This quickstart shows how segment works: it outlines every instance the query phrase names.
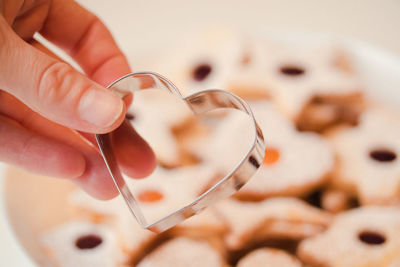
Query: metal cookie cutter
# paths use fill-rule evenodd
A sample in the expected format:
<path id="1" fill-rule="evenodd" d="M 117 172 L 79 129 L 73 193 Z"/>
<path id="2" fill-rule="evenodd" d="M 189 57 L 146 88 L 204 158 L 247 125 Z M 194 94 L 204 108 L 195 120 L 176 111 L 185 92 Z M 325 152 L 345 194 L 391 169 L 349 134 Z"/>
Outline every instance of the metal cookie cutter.
<path id="1" fill-rule="evenodd" d="M 194 200 L 177 210 L 153 223 L 148 223 L 135 197 L 131 192 L 126 183 L 118 166 L 113 150 L 109 134 L 97 134 L 96 139 L 102 155 L 113 180 L 120 193 L 123 197 L 133 215 L 141 226 L 154 232 L 162 232 L 197 213 L 214 203 L 233 194 L 241 188 L 251 177 L 255 173 L 262 163 L 265 153 L 265 147 L 262 133 L 256 122 L 252 112 L 247 103 L 237 96 L 226 91 L 220 90 L 206 90 L 197 92 L 185 97 L 184 98 L 174 84 L 159 74 L 150 72 L 138 72 L 126 75 L 115 81 L 107 87 L 116 93 L 123 99 L 130 98 L 135 91 L 145 87 L 149 87 L 162 90 L 166 90 L 185 101 L 194 114 L 200 114 L 213 110 L 223 108 L 230 108 L 239 110 L 245 113 L 251 118 L 252 126 L 254 133 L 254 140 L 248 151 L 232 170 L 209 189 Z"/>

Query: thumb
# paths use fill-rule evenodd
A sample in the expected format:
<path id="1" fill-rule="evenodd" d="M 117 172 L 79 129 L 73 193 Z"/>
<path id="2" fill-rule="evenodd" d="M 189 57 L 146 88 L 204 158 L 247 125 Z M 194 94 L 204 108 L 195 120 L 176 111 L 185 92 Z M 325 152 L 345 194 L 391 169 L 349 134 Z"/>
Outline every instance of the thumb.
<path id="1" fill-rule="evenodd" d="M 53 121 L 71 128 L 86 132 L 97 133 L 103 133 L 113 130 L 123 121 L 125 110 L 125 105 L 119 97 L 108 90 L 92 81 L 65 63 L 59 61 L 37 50 L 19 38 L 5 22 L 4 18 L 0 15 L 0 88 L 4 90 L 18 98 L 33 110 L 45 117 Z"/>

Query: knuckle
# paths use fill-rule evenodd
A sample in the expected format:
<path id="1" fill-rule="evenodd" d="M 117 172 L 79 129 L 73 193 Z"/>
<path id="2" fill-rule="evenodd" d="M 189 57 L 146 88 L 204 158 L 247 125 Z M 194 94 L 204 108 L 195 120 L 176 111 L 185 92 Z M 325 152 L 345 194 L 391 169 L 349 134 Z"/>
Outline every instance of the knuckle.
<path id="1" fill-rule="evenodd" d="M 74 69 L 65 63 L 61 62 L 55 61 L 48 66 L 41 74 L 38 81 L 37 90 L 35 91 L 36 97 L 41 104 L 52 103 L 59 103 L 67 98 L 71 94 L 71 90 L 76 82 L 75 71 Z"/>

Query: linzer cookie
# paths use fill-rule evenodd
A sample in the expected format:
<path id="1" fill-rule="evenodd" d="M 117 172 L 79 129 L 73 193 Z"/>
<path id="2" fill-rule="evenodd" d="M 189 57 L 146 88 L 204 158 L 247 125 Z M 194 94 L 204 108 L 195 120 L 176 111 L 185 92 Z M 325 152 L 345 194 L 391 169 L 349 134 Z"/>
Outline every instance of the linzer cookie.
<path id="1" fill-rule="evenodd" d="M 205 266 L 214 267 L 223 267 L 227 266 L 222 252 L 219 251 L 208 242 L 205 240 L 199 240 L 182 237 L 178 237 L 164 243 L 149 254 L 140 262 L 136 265 L 139 267 L 151 267 L 155 266 L 162 267 L 184 267 L 191 266 L 195 267 L 197 266 L 201 267 Z"/>
<path id="2" fill-rule="evenodd" d="M 237 194 L 238 197 L 244 199 L 257 200 L 273 196 L 302 196 L 308 193 L 325 182 L 334 166 L 334 156 L 328 142 L 318 135 L 313 133 L 301 133 L 297 131 L 291 123 L 274 109 L 274 106 L 266 102 L 259 102 L 251 105 L 258 122 L 262 130 L 267 137 L 266 148 L 266 155 L 262 166 L 259 170 L 252 178 Z"/>
<path id="3" fill-rule="evenodd" d="M 322 131 L 328 127 L 342 123 L 355 124 L 358 116 L 363 108 L 363 96 L 358 78 L 353 69 L 350 58 L 344 49 L 331 45 L 303 43 L 292 44 L 292 42 L 266 41 L 261 49 L 258 49 L 258 57 L 261 57 L 259 66 L 265 70 L 265 78 L 268 83 L 268 92 L 274 100 L 290 118 L 296 121 L 298 128 L 302 130 Z"/>
<path id="4" fill-rule="evenodd" d="M 273 196 L 300 196 L 308 193 L 325 182 L 334 165 L 334 156 L 329 144 L 319 135 L 312 133 L 301 133 L 297 131 L 291 121 L 278 112 L 274 105 L 267 101 L 260 101 L 251 103 L 252 110 L 266 138 L 266 155 L 263 163 L 259 170 L 235 196 L 243 200 L 261 200 Z M 207 159 L 216 164 L 220 171 L 225 173 L 233 168 L 236 163 L 240 161 L 240 155 L 246 152 L 248 145 L 244 140 L 251 140 L 247 135 L 248 121 L 243 120 L 238 112 L 229 115 L 209 139 L 210 143 L 198 145 L 195 150 L 200 158 Z M 227 136 L 226 131 L 232 133 Z M 226 147 L 230 148 L 227 154 Z"/>
<path id="5" fill-rule="evenodd" d="M 400 261 L 400 209 L 397 207 L 387 207 L 367 206 L 337 215 L 327 231 L 319 235 L 312 237 L 301 242 L 298 249 L 298 254 L 301 259 L 312 266 L 333 266 L 337 267 L 346 266 L 358 267 L 365 266 L 396 266 Z"/>
<path id="6" fill-rule="evenodd" d="M 225 88 L 226 81 L 232 74 L 234 70 L 240 62 L 242 57 L 242 45 L 240 41 L 240 37 L 231 31 L 224 29 L 212 29 L 185 41 L 185 45 L 179 47 L 167 56 L 159 63 L 163 65 L 163 73 L 177 85 L 182 91 L 184 95 L 192 93 L 201 90 L 208 89 Z"/>
<path id="7" fill-rule="evenodd" d="M 173 212 L 182 207 L 203 193 L 205 189 L 215 177 L 215 170 L 209 166 L 198 165 L 194 166 L 188 166 L 170 170 L 157 167 L 153 173 L 144 179 L 126 179 L 126 181 L 141 207 L 144 215 L 149 223 L 154 222 L 166 215 Z"/>
<path id="8" fill-rule="evenodd" d="M 44 234 L 42 240 L 42 244 L 52 260 L 54 265 L 62 267 L 77 266 L 102 266 L 107 267 L 122 266 L 126 266 L 127 256 L 123 254 L 115 232 L 110 228 L 106 226 L 83 221 L 70 221 Z"/>
<path id="9" fill-rule="evenodd" d="M 230 231 L 225 239 L 226 244 L 229 249 L 236 250 L 241 249 L 251 244 L 265 239 L 274 238 L 299 239 L 317 234 L 324 230 L 331 220 L 331 216 L 327 213 L 312 207 L 300 200 L 292 198 L 273 198 L 258 202 L 243 202 L 232 200 L 226 200 L 217 204 L 217 207 L 227 221 Z"/>
<path id="10" fill-rule="evenodd" d="M 160 90 L 152 89 L 154 90 L 144 90 L 136 93 L 132 104 L 128 111 L 130 114 L 134 114 L 134 118 L 131 123 L 139 133 L 143 136 L 153 149 L 160 165 L 167 168 L 171 168 L 186 165 L 191 165 L 196 163 L 196 159 L 192 156 L 186 153 L 179 145 L 176 137 L 173 131 L 183 125 L 188 127 L 196 124 L 194 122 L 189 126 L 187 121 L 193 121 L 193 116 L 190 110 L 183 101 L 168 93 Z"/>
<path id="11" fill-rule="evenodd" d="M 150 248 L 159 242 L 160 237 L 154 233 L 140 227 L 130 212 L 127 209 L 125 213 L 119 213 L 112 224 L 119 239 L 121 250 L 129 256 L 130 260 L 132 260 L 143 257 L 148 250 Z"/>
<path id="12" fill-rule="evenodd" d="M 388 204 L 399 203 L 400 199 L 400 162 L 398 157 L 400 154 L 400 116 L 396 112 L 375 107 L 365 112 L 361 118 L 358 127 L 349 129 L 345 128 L 337 130 L 330 134 L 330 139 L 334 148 L 335 148 L 338 160 L 338 166 L 333 176 L 332 183 L 337 187 L 344 189 L 357 196 L 362 204 Z"/>
<path id="13" fill-rule="evenodd" d="M 295 257 L 282 250 L 275 249 L 271 248 L 260 248 L 249 253 L 238 262 L 237 267 L 261 267 L 259 266 L 268 267 L 301 267 L 302 265 L 300 261 Z"/>

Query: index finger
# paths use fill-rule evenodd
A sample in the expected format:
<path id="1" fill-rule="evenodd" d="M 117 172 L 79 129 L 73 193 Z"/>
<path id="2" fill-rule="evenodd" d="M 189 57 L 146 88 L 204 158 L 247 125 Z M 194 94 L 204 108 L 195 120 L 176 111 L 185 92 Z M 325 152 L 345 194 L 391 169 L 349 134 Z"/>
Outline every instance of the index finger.
<path id="1" fill-rule="evenodd" d="M 104 86 L 107 85 L 119 77 L 130 72 L 129 66 L 125 57 L 117 45 L 110 32 L 102 22 L 93 14 L 85 9 L 74 1 L 66 0 L 53 0 L 48 15 L 47 19 L 40 33 L 47 39 L 68 53 L 82 68 L 90 78 Z"/>

